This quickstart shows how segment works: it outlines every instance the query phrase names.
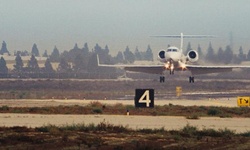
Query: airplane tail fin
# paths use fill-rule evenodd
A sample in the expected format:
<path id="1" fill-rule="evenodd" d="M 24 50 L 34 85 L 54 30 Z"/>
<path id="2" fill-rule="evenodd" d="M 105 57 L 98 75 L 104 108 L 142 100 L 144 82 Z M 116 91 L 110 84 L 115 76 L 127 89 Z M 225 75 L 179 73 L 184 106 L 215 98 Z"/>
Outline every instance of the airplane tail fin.
<path id="1" fill-rule="evenodd" d="M 185 35 L 182 33 L 179 35 L 160 35 L 150 36 L 152 37 L 167 38 L 180 38 L 181 39 L 180 48 L 182 52 L 183 46 L 183 42 L 184 40 L 182 39 L 187 38 L 214 38 L 217 36 L 211 35 Z"/>

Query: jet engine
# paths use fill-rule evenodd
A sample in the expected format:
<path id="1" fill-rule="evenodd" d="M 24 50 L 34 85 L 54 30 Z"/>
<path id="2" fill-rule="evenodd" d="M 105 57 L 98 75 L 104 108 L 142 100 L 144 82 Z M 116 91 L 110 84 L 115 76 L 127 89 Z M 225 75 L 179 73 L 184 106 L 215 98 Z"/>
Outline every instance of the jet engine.
<path id="1" fill-rule="evenodd" d="M 187 60 L 193 63 L 197 61 L 198 61 L 198 52 L 194 50 L 190 50 L 187 54 Z"/>
<path id="2" fill-rule="evenodd" d="M 158 54 L 158 58 L 161 62 L 165 62 L 166 61 L 165 58 L 166 58 L 165 55 L 165 50 L 160 50 Z"/>

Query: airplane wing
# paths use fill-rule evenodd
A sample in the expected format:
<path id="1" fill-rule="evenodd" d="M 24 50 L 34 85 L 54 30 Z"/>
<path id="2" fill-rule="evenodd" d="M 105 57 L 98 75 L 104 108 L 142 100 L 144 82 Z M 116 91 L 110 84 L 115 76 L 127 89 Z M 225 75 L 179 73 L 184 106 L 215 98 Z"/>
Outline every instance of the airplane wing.
<path id="1" fill-rule="evenodd" d="M 164 66 L 162 65 L 148 65 L 150 66 L 144 65 L 110 65 L 102 64 L 98 64 L 98 66 L 105 67 L 110 67 L 121 68 L 127 71 L 138 72 L 146 73 L 155 74 L 162 74 L 164 70 Z"/>
<path id="2" fill-rule="evenodd" d="M 127 66 L 123 68 L 128 71 L 139 72 L 154 74 L 162 74 L 164 70 L 165 70 L 163 65 L 156 65 L 152 66 Z"/>
<path id="3" fill-rule="evenodd" d="M 212 73 L 216 73 L 229 72 L 233 70 L 234 69 L 241 68 L 250 69 L 250 66 L 208 66 L 190 65 L 186 65 L 187 70 L 191 71 L 192 75 L 208 74 Z M 162 74 L 165 69 L 163 65 L 144 66 L 132 65 L 127 65 L 125 66 L 121 65 L 120 67 L 124 66 L 123 67 L 124 69 L 128 71 L 139 72 L 154 74 Z M 181 71 L 183 69 L 177 69 L 177 71 Z"/>
<path id="4" fill-rule="evenodd" d="M 100 64 L 99 61 L 99 57 L 97 54 L 97 60 L 98 66 L 103 67 L 123 68 L 124 69 L 127 71 L 138 72 L 146 73 L 155 74 L 162 74 L 164 70 L 165 70 L 163 65 L 116 65 Z"/>
<path id="5" fill-rule="evenodd" d="M 192 75 L 206 74 L 213 73 L 229 72 L 233 70 L 233 69 L 240 68 L 250 69 L 250 66 L 208 66 L 192 65 L 186 65 L 187 70 L 191 71 Z"/>
<path id="6" fill-rule="evenodd" d="M 250 66 L 209 66 L 195 65 L 191 65 L 187 64 L 185 65 L 186 69 L 185 70 L 191 71 L 192 75 L 208 74 L 212 73 L 216 73 L 229 72 L 233 70 L 234 69 L 240 68 L 243 69 L 250 69 Z M 100 64 L 98 54 L 97 56 L 98 66 L 105 67 L 111 67 L 122 68 L 128 71 L 136 72 L 140 72 L 154 74 L 163 74 L 163 73 L 165 70 L 164 65 L 114 65 Z M 176 68 L 176 71 L 181 71 L 184 69 L 179 68 Z"/>

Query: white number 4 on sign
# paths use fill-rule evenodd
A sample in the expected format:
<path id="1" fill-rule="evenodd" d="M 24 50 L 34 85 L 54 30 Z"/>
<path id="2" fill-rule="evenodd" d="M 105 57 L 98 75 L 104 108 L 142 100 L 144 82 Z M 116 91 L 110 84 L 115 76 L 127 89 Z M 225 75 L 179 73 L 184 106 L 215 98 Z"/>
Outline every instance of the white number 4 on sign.
<path id="1" fill-rule="evenodd" d="M 136 89 L 135 92 L 135 107 L 146 107 L 150 108 L 148 107 L 153 108 L 154 106 L 154 89 Z"/>
<path id="2" fill-rule="evenodd" d="M 146 90 L 139 100 L 139 103 L 146 103 L 146 107 L 149 107 L 151 102 L 149 92 L 149 90 Z"/>

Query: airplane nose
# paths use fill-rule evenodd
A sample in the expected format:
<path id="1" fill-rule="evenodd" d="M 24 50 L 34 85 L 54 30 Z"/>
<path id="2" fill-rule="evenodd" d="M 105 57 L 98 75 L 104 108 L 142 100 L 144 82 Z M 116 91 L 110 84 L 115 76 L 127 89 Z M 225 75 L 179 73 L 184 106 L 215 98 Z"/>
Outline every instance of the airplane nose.
<path id="1" fill-rule="evenodd" d="M 177 53 L 174 53 L 170 55 L 169 54 L 168 59 L 173 61 L 176 62 L 180 60 L 181 56 Z"/>
<path id="2" fill-rule="evenodd" d="M 175 61 L 174 62 L 178 61 L 178 58 L 177 58 L 173 56 L 169 57 L 170 62 L 171 61 Z"/>

